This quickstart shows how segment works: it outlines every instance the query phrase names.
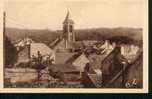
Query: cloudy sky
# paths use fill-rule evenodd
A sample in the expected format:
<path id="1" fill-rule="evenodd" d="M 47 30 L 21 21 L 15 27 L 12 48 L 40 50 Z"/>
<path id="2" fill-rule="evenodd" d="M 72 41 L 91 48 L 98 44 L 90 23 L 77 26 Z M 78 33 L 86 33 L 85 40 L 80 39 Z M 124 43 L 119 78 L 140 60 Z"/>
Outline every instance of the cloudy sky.
<path id="1" fill-rule="evenodd" d="M 62 23 L 66 15 L 68 9 L 70 10 L 71 16 L 75 23 L 75 28 L 88 28 L 109 27 L 142 27 L 145 20 L 144 19 L 146 2 L 144 2 L 148 0 L 5 0 L 4 7 L 5 12 L 6 10 L 6 26 L 9 27 L 27 28 L 44 29 L 50 29 L 54 30 L 58 29 L 58 30 L 62 29 Z"/>

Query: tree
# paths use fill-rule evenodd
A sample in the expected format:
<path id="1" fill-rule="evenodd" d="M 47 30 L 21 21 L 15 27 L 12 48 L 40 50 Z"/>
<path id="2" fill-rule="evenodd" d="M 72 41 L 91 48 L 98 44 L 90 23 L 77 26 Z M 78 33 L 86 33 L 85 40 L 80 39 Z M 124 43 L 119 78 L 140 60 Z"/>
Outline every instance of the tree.
<path id="1" fill-rule="evenodd" d="M 41 53 L 40 52 L 39 50 L 37 53 L 37 57 L 33 57 L 31 63 L 32 68 L 36 69 L 38 76 L 37 77 L 38 83 L 40 80 L 40 78 L 42 74 L 41 73 L 41 69 L 42 71 L 45 67 L 46 68 L 47 65 L 44 64 Z"/>
<path id="2" fill-rule="evenodd" d="M 9 66 L 13 67 L 13 65 L 17 60 L 17 50 L 16 49 L 10 40 L 7 36 L 5 36 L 4 45 L 4 62 L 6 63 L 4 63 L 6 67 L 11 67 Z"/>

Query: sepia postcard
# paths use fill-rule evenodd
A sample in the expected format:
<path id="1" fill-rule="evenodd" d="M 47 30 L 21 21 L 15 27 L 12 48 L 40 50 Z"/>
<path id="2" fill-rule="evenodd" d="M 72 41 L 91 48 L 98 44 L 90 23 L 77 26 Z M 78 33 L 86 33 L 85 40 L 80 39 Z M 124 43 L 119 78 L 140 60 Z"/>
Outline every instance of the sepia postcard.
<path id="1" fill-rule="evenodd" d="M 0 92 L 13 93 L 11 92 L 20 93 L 93 93 L 148 93 L 148 0 L 5 0 L 0 4 L 1 10 L 1 31 L 0 40 L 1 44 L 0 57 Z"/>

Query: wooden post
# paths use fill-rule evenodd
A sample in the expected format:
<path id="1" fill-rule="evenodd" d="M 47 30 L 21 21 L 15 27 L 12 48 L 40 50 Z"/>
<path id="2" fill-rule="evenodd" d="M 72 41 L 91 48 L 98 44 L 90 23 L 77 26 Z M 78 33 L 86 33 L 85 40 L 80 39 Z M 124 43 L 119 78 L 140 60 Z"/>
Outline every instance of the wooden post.
<path id="1" fill-rule="evenodd" d="M 5 36 L 5 24 L 6 18 L 6 14 L 7 13 L 3 12 L 3 33 Z"/>
<path id="2" fill-rule="evenodd" d="M 6 63 L 5 58 L 5 24 L 6 18 L 5 20 L 6 14 L 4 10 L 3 14 L 3 72 L 5 68 L 4 67 L 6 65 L 5 61 Z M 3 73 L 3 74 L 5 78 L 5 73 Z M 3 80 L 4 80 L 4 79 L 3 78 Z M 4 82 L 5 84 L 5 81 Z"/>
<path id="3" fill-rule="evenodd" d="M 6 19 L 6 14 L 4 10 L 3 15 L 3 65 L 6 65 L 5 60 L 5 31 L 6 25 L 5 27 L 6 23 L 5 25 Z"/>

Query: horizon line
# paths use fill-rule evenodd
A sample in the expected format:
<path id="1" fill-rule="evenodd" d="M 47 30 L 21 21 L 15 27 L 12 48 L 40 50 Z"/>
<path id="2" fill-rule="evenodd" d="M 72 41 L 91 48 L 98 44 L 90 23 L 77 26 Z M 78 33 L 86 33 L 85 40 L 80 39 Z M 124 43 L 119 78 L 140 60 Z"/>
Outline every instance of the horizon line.
<path id="1" fill-rule="evenodd" d="M 95 27 L 81 28 L 76 28 L 73 30 L 77 30 L 90 29 L 97 29 L 104 28 L 111 29 L 122 28 L 126 28 L 139 29 L 144 29 L 141 27 L 131 27 L 127 26 L 129 27 L 125 26 L 118 26 L 116 27 Z M 57 31 L 61 31 L 63 29 L 58 29 L 44 28 L 26 28 L 16 27 L 6 26 L 5 29 L 8 28 L 20 29 L 31 30 L 46 30 Z"/>

